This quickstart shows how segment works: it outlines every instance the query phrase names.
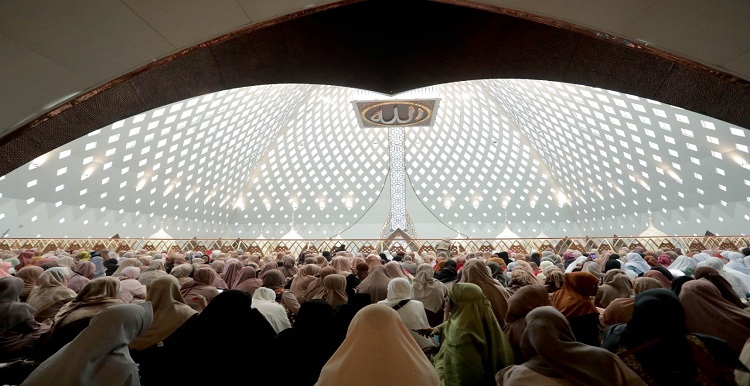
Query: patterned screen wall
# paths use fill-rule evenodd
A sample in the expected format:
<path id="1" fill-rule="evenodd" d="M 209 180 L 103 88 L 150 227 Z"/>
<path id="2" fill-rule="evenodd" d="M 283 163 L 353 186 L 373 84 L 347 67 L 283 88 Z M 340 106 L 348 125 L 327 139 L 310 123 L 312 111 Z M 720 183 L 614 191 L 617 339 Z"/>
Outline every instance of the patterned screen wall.
<path id="1" fill-rule="evenodd" d="M 185 100 L 116 122 L 46 154 L 0 178 L 0 232 L 16 237 L 150 236 L 163 220 L 167 232 L 176 237 L 259 237 L 281 237 L 293 227 L 303 237 L 329 237 L 341 232 L 344 237 L 377 237 L 388 213 L 367 213 L 382 194 L 389 171 L 388 128 L 360 129 L 351 101 L 389 98 L 366 91 L 323 85 L 271 85 L 230 90 Z M 417 195 L 407 195 L 406 208 L 424 208 L 414 223 L 438 222 L 471 237 L 495 237 L 506 223 L 519 236 L 637 235 L 645 229 L 650 210 L 656 227 L 670 234 L 741 234 L 750 224 L 750 170 L 746 129 L 647 99 L 582 86 L 533 80 L 480 80 L 434 86 L 394 96 L 440 98 L 440 107 L 434 126 L 404 128 L 406 186 Z M 344 232 L 364 217 L 374 219 L 371 234 L 348 234 Z M 417 229 L 421 237 L 442 237 L 426 233 Z"/>

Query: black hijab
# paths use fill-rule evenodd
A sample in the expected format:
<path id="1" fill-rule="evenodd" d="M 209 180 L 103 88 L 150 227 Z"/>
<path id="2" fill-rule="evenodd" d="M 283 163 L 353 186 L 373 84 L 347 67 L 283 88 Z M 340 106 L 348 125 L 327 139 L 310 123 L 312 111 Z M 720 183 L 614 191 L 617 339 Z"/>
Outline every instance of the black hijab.
<path id="1" fill-rule="evenodd" d="M 117 259 L 113 258 L 109 258 L 111 259 L 108 259 L 103 262 L 103 266 L 105 267 L 105 275 L 108 276 L 112 276 L 112 275 L 118 268 L 119 267 Z"/>
<path id="2" fill-rule="evenodd" d="M 457 264 L 455 260 L 448 260 L 445 265 L 443 269 L 434 274 L 434 278 L 443 283 L 454 281 L 456 280 L 458 275 L 457 270 Z"/>
<path id="3" fill-rule="evenodd" d="M 252 299 L 250 295 L 243 291 L 237 290 L 227 290 L 214 297 L 199 315 L 194 325 L 196 329 L 193 342 L 195 352 L 209 354 L 218 355 L 217 359 L 225 369 L 241 369 L 246 368 L 248 361 L 248 353 L 255 353 L 258 360 L 268 350 L 275 335 L 275 331 L 270 324 L 258 310 L 251 308 Z M 197 371 L 190 374 L 195 377 L 205 377 L 199 384 L 233 384 L 238 374 L 234 371 Z M 256 371 L 252 377 L 253 384 L 269 384 L 277 379 L 278 375 L 264 371 Z M 228 326 L 238 326 L 242 329 L 230 334 L 221 333 Z"/>
<path id="4" fill-rule="evenodd" d="M 645 371 L 660 385 L 674 384 L 679 385 L 686 385 L 693 384 L 697 365 L 694 360 L 692 348 L 686 338 L 688 332 L 685 322 L 685 314 L 684 309 L 678 297 L 670 290 L 660 288 L 643 291 L 635 297 L 633 312 L 631 318 L 619 334 L 605 338 L 602 347 L 613 351 L 617 348 L 617 344 L 629 350 L 637 349 L 634 355 Z"/>
<path id="5" fill-rule="evenodd" d="M 277 377 L 274 381 L 275 385 L 303 386 L 314 385 L 320 374 L 321 369 L 337 349 L 343 339 L 337 339 L 333 314 L 334 310 L 328 303 L 321 299 L 305 301 L 301 306 L 294 323 L 293 327 L 282 331 L 274 338 L 270 350 L 271 358 L 291 357 L 298 360 L 292 365 L 294 370 L 285 372 L 283 376 Z"/>

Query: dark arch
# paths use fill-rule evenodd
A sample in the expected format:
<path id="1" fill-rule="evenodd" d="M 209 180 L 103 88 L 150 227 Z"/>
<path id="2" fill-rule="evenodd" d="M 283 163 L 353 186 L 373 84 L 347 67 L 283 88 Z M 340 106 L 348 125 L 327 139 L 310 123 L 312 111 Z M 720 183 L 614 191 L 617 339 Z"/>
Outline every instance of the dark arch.
<path id="1" fill-rule="evenodd" d="M 304 13 L 295 14 L 245 29 L 196 46 L 121 77 L 51 111 L 0 139 L 0 175 L 4 175 L 34 158 L 101 127 L 156 107 L 195 96 L 226 89 L 263 84 L 286 83 L 328 84 L 367 89 L 389 94 L 440 83 L 487 78 L 519 78 L 548 80 L 589 85 L 649 98 L 714 117 L 744 127 L 750 127 L 750 93 L 745 80 L 733 78 L 693 63 L 601 34 L 551 19 L 538 18 L 508 10 L 465 2 L 453 4 L 424 1 L 389 1 L 343 2 Z"/>

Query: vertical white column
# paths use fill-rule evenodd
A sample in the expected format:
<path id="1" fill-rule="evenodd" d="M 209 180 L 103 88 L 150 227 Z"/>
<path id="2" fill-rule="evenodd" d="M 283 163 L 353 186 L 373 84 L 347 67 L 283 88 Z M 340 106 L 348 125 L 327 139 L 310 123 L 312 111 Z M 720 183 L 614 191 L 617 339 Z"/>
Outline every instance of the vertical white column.
<path id="1" fill-rule="evenodd" d="M 404 144 L 405 140 L 404 127 L 390 127 L 389 132 L 390 173 L 391 183 L 391 222 L 390 226 L 391 230 L 400 229 L 406 231 L 407 223 L 406 218 L 405 195 L 405 171 L 404 166 L 405 148 Z"/>

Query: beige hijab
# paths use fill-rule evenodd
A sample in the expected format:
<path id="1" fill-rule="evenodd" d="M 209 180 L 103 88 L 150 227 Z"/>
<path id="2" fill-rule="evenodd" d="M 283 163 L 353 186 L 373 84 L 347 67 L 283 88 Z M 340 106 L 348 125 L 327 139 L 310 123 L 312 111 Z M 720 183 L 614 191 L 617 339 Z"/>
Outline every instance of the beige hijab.
<path id="1" fill-rule="evenodd" d="M 322 290 L 318 291 L 313 297 L 313 299 L 323 299 L 334 308 L 340 305 L 348 303 L 348 297 L 345 291 L 346 289 L 346 280 L 345 276 L 338 274 L 330 274 L 323 279 L 323 285 Z"/>
<path id="2" fill-rule="evenodd" d="M 64 268 L 60 267 L 53 267 L 41 273 L 38 279 L 39 286 L 33 289 L 30 293 L 26 303 L 35 308 L 36 312 L 35 316 L 41 314 L 49 307 L 59 302 L 73 300 L 76 296 L 76 292 L 67 287 L 67 278 Z"/>
<path id="3" fill-rule="evenodd" d="M 399 262 L 392 261 L 385 264 L 385 271 L 389 278 L 393 279 L 398 277 L 408 279 L 411 283 L 411 278 L 406 275 L 403 268 Z"/>
<path id="4" fill-rule="evenodd" d="M 147 296 L 147 301 L 151 302 L 153 309 L 153 322 L 151 327 L 142 333 L 131 342 L 127 347 L 137 350 L 143 350 L 166 339 L 186 321 L 197 312 L 187 305 L 180 293 L 179 282 L 176 277 L 169 275 L 156 278 L 151 282 Z"/>
<path id="5" fill-rule="evenodd" d="M 118 263 L 118 267 L 116 271 L 111 275 L 116 277 L 120 276 L 123 269 L 127 267 L 137 267 L 140 269 L 141 265 L 142 265 L 141 261 L 136 258 L 126 258 L 119 262 Z"/>
<path id="6" fill-rule="evenodd" d="M 481 261 L 477 259 L 472 259 L 465 264 L 462 270 L 461 282 L 473 283 L 480 287 L 490 302 L 493 312 L 499 323 L 502 329 L 505 325 L 505 319 L 508 309 L 508 300 L 509 296 L 506 290 L 495 279 L 491 277 L 487 266 Z"/>
<path id="7" fill-rule="evenodd" d="M 426 309 L 435 312 L 442 310 L 448 292 L 448 288 L 444 284 L 433 278 L 434 274 L 433 268 L 428 264 L 420 264 L 417 269 L 417 273 L 412 283 L 413 299 L 421 301 Z"/>
<path id="8" fill-rule="evenodd" d="M 118 297 L 121 287 L 121 281 L 113 276 L 104 276 L 90 281 L 85 285 L 73 300 L 62 307 L 55 317 L 52 328 L 54 330 L 80 319 L 93 316 L 102 310 L 109 307 L 123 303 Z"/>
<path id="9" fill-rule="evenodd" d="M 323 281 L 325 277 L 332 274 L 336 274 L 335 268 L 329 266 L 321 269 L 318 276 L 315 280 L 311 281 L 307 288 L 304 296 L 305 300 L 311 300 L 315 296 L 323 289 Z"/>
<path id="10" fill-rule="evenodd" d="M 291 283 L 290 290 L 295 296 L 300 303 L 304 300 L 305 294 L 309 285 L 318 278 L 315 277 L 320 273 L 321 268 L 315 264 L 306 264 L 301 267 L 296 276 Z"/>
<path id="11" fill-rule="evenodd" d="M 357 312 L 348 329 L 346 338 L 322 369 L 316 386 L 370 386 L 393 385 L 426 386 L 438 386 L 440 383 L 437 372 L 410 334 L 394 309 L 381 304 L 371 304 Z"/>
<path id="12" fill-rule="evenodd" d="M 337 272 L 337 274 L 345 276 L 352 274 L 352 267 L 351 263 L 349 259 L 345 257 L 340 256 L 338 257 L 334 257 L 331 262 L 331 266 L 335 268 Z"/>
<path id="13" fill-rule="evenodd" d="M 387 288 L 391 278 L 386 274 L 385 269 L 382 265 L 378 266 L 375 266 L 370 273 L 358 286 L 356 290 L 357 293 L 366 293 L 370 294 L 372 303 L 375 303 L 386 298 L 388 293 Z"/>
<path id="14" fill-rule="evenodd" d="M 625 272 L 619 269 L 613 269 L 604 274 L 604 283 L 598 290 L 595 300 L 595 305 L 599 307 L 606 308 L 614 299 L 621 298 L 629 298 L 632 292 L 632 284 L 630 279 Z"/>

